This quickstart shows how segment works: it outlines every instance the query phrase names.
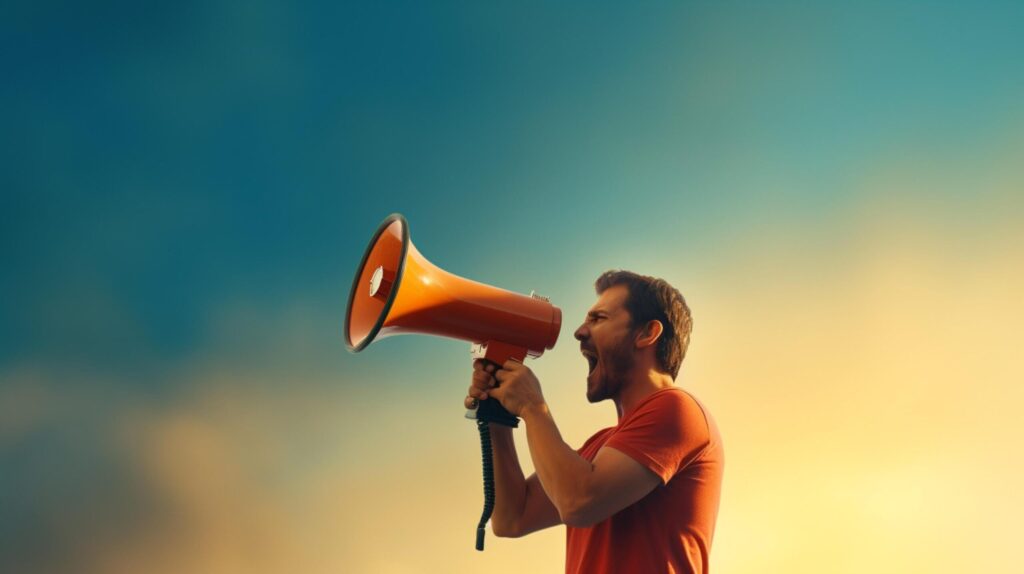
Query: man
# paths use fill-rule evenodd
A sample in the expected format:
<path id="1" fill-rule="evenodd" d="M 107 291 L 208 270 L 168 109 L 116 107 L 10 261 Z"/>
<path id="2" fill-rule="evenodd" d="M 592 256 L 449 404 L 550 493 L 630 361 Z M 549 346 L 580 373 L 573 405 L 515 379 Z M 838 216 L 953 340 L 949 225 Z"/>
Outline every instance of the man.
<path id="1" fill-rule="evenodd" d="M 692 395 L 673 385 L 689 342 L 692 321 L 682 294 L 663 280 L 624 271 L 608 271 L 595 281 L 598 300 L 574 334 L 591 369 L 587 378 L 587 398 L 591 403 L 611 399 L 617 408 L 618 425 L 597 432 L 576 451 L 563 441 L 534 373 L 518 361 L 508 361 L 495 372 L 494 366 L 477 360 L 466 406 L 471 409 L 480 400 L 493 398 L 523 420 L 536 473 L 525 479 L 515 450 L 511 428 L 491 423 L 496 497 L 491 529 L 497 537 L 518 537 L 559 524 L 567 525 L 566 573 L 707 573 L 708 560 L 718 508 L 724 458 L 721 439 L 712 417 Z"/>

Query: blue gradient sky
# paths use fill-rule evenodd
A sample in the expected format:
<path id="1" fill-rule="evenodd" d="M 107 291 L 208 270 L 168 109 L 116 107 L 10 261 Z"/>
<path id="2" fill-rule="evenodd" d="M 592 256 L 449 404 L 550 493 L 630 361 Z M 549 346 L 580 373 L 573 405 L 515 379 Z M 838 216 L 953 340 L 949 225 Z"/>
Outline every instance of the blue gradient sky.
<path id="1" fill-rule="evenodd" d="M 75 564 L 97 571 L 127 571 L 155 556 L 185 556 L 172 566 L 220 571 L 254 571 L 243 540 L 283 540 L 278 530 L 237 533 L 216 517 L 182 511 L 214 507 L 173 470 L 175 447 L 200 467 L 270 436 L 277 442 L 272 453 L 203 472 L 223 478 L 211 492 L 241 491 L 238 505 L 270 500 L 274 509 L 352 542 L 321 562 L 303 542 L 257 545 L 286 564 L 303 557 L 307 572 L 345 564 L 357 571 L 420 571 L 397 557 L 387 565 L 360 551 L 374 536 L 327 512 L 318 514 L 290 498 L 326 474 L 373 486 L 376 475 L 359 462 L 408 446 L 385 432 L 377 444 L 362 411 L 384 397 L 396 405 L 386 424 L 415 419 L 455 444 L 475 489 L 475 447 L 469 426 L 440 430 L 427 405 L 458 404 L 469 378 L 465 345 L 426 338 L 393 338 L 356 356 L 345 353 L 340 331 L 351 276 L 373 229 L 390 212 L 404 213 L 420 251 L 448 271 L 516 291 L 544 293 L 565 310 L 566 327 L 550 361 L 553 375 L 573 369 L 571 331 L 592 301 L 592 281 L 603 269 L 621 267 L 666 277 L 686 293 L 697 316 L 690 373 L 724 423 L 744 424 L 736 413 L 751 387 L 718 384 L 728 362 L 749 360 L 760 342 L 888 301 L 934 294 L 975 293 L 978 316 L 1017 317 L 1017 296 L 998 285 L 1018 285 L 1024 200 L 1020 162 L 1024 146 L 1024 6 L 1020 3 L 673 3 L 634 9 L 592 5 L 379 5 L 202 2 L 165 6 L 108 1 L 84 5 L 35 3 L 8 8 L 0 28 L 2 169 L 0 173 L 0 414 L 0 569 L 61 570 Z M 746 324 L 755 328 L 758 304 L 799 310 L 821 297 L 805 319 L 726 351 Z M 1007 343 L 1000 323 L 964 326 L 978 353 Z M 735 559 L 744 531 L 725 530 L 722 571 L 764 571 Z M 439 478 L 429 488 L 472 508 L 452 521 L 471 525 L 478 500 Z M 218 524 L 209 547 L 173 536 L 198 524 Z M 580 441 L 599 426 L 589 410 L 573 417 L 567 434 Z M 802 379 L 802 366 L 779 359 L 798 396 L 821 382 Z M 819 562 L 778 562 L 790 571 L 813 571 L 830 561 L 824 550 Z M 554 533 L 537 552 L 558 564 L 559 540 Z M 566 391 L 564 409 L 582 406 L 582 390 Z M 745 515 L 738 505 L 722 510 L 735 526 Z M 848 289 L 854 283 L 882 294 L 878 301 Z M 894 355 L 887 373 L 918 362 Z M 114 552 L 128 531 L 144 537 Z M 929 314 L 904 316 L 909 330 Z M 844 372 L 844 364 L 827 363 L 823 372 Z"/>

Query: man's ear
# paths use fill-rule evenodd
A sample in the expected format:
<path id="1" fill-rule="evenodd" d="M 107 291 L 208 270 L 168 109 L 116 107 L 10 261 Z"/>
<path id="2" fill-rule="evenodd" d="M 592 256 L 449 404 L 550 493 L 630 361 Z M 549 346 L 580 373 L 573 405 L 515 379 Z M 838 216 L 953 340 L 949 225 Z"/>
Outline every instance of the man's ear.
<path id="1" fill-rule="evenodd" d="M 659 320 L 649 320 L 638 332 L 636 340 L 636 348 L 642 348 L 647 347 L 655 344 L 658 340 L 663 332 L 663 326 Z"/>

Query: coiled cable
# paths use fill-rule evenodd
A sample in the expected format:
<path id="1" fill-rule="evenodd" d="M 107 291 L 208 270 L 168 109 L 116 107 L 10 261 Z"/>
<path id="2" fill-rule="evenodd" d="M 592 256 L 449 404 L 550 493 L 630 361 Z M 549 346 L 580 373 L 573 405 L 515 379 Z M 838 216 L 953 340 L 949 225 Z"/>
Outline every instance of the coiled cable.
<path id="1" fill-rule="evenodd" d="M 492 514 L 495 501 L 495 495 L 493 465 L 493 456 L 490 429 L 487 421 L 477 419 L 477 426 L 479 431 L 481 442 L 483 476 L 484 494 L 484 507 L 480 521 L 477 528 L 476 539 L 476 550 L 483 551 L 486 526 Z"/>

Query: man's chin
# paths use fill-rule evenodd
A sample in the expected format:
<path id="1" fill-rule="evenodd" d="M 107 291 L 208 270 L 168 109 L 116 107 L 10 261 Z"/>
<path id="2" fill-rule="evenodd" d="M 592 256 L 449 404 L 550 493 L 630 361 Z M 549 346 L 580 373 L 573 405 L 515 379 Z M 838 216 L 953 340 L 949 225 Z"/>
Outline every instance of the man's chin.
<path id="1" fill-rule="evenodd" d="M 596 403 L 606 399 L 606 397 L 602 387 L 599 383 L 593 380 L 593 376 L 589 375 L 587 381 L 588 382 L 586 394 L 587 398 L 590 403 Z"/>

